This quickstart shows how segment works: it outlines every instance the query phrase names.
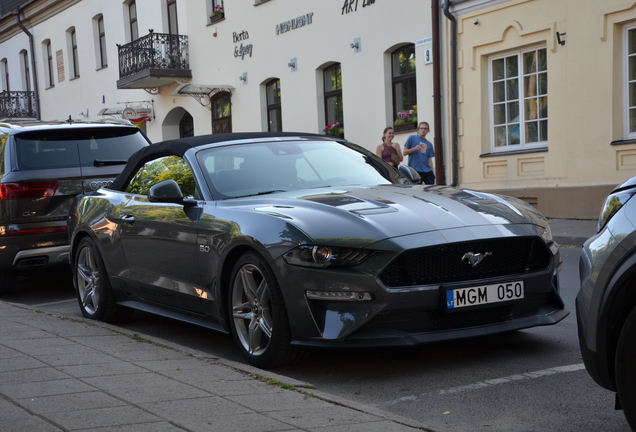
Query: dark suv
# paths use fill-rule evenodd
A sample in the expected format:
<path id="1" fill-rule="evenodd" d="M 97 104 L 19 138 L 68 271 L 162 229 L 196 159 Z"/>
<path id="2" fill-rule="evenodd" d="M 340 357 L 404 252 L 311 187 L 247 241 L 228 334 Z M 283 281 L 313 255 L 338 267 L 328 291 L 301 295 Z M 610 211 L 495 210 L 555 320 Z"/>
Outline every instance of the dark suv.
<path id="1" fill-rule="evenodd" d="M 140 129 L 125 121 L 107 120 L 99 122 L 84 122 L 80 121 L 0 123 L 0 294 L 6 294 L 14 289 L 17 275 L 21 271 L 52 265 L 68 265 L 69 241 L 66 226 L 69 207 L 74 197 L 81 193 L 88 193 L 112 182 L 122 169 L 131 154 L 150 143 Z"/>
<path id="2" fill-rule="evenodd" d="M 622 409 L 632 430 L 636 431 L 636 198 L 636 176 L 615 188 L 605 200 L 598 223 L 598 233 L 584 243 L 579 262 L 581 286 L 576 302 L 578 328 L 581 351 L 587 371 L 599 385 L 616 393 L 616 409 Z"/>

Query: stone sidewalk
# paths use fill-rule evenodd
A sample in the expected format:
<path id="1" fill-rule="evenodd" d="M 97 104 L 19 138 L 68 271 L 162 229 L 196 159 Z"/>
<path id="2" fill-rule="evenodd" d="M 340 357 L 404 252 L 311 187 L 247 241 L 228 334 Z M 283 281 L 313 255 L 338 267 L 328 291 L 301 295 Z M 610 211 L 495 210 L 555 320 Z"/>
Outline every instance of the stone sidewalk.
<path id="1" fill-rule="evenodd" d="M 260 369 L 218 358 L 163 341 L 150 340 L 103 323 L 66 318 L 0 301 L 0 429 L 4 432 L 114 431 L 129 432 L 224 431 L 251 431 L 389 432 L 428 430 L 421 424 L 318 391 L 307 384 Z"/>

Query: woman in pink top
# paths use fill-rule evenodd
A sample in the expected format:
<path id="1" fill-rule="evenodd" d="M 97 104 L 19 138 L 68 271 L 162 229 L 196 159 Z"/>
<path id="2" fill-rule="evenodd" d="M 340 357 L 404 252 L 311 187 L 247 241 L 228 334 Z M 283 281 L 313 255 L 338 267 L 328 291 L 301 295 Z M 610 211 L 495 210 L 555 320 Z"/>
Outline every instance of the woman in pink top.
<path id="1" fill-rule="evenodd" d="M 376 155 L 380 157 L 390 164 L 396 167 L 403 161 L 403 157 L 401 147 L 398 143 L 393 143 L 394 133 L 394 129 L 391 127 L 386 127 L 383 132 L 382 139 L 383 143 L 377 147 L 376 151 Z"/>

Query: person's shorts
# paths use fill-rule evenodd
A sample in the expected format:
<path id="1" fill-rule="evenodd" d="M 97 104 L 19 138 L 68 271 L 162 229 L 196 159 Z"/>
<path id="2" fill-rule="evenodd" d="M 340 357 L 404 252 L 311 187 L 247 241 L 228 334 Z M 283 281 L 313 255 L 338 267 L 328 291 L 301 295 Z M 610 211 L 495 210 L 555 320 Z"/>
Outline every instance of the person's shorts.
<path id="1" fill-rule="evenodd" d="M 427 172 L 418 172 L 422 180 L 423 185 L 424 184 L 431 185 L 435 184 L 435 176 L 432 170 Z"/>

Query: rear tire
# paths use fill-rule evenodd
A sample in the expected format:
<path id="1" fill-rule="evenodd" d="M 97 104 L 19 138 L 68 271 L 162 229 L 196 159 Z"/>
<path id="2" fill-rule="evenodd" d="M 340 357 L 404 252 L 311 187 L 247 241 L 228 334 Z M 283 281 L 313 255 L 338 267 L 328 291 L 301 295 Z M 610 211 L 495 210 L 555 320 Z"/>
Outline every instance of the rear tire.
<path id="1" fill-rule="evenodd" d="M 78 302 L 83 316 L 87 318 L 112 323 L 129 318 L 132 314 L 133 310 L 117 304 L 112 289 L 106 269 L 96 244 L 91 238 L 87 237 L 80 241 L 74 261 L 73 276 Z"/>
<path id="2" fill-rule="evenodd" d="M 272 368 L 285 365 L 300 359 L 303 353 L 301 349 L 290 345 L 291 333 L 285 304 L 277 281 L 271 269 L 262 257 L 256 253 L 248 252 L 240 257 L 233 269 L 229 294 L 229 307 L 231 330 L 236 343 L 241 353 L 248 363 L 259 368 Z"/>
<path id="3" fill-rule="evenodd" d="M 617 346 L 615 367 L 616 365 L 616 380 L 617 390 L 623 410 L 625 416 L 632 430 L 636 431 L 636 308 L 634 308 L 628 317 L 621 331 Z"/>
<path id="4" fill-rule="evenodd" d="M 0 295 L 8 294 L 14 291 L 16 287 L 17 277 L 17 271 L 10 269 L 0 271 Z"/>

